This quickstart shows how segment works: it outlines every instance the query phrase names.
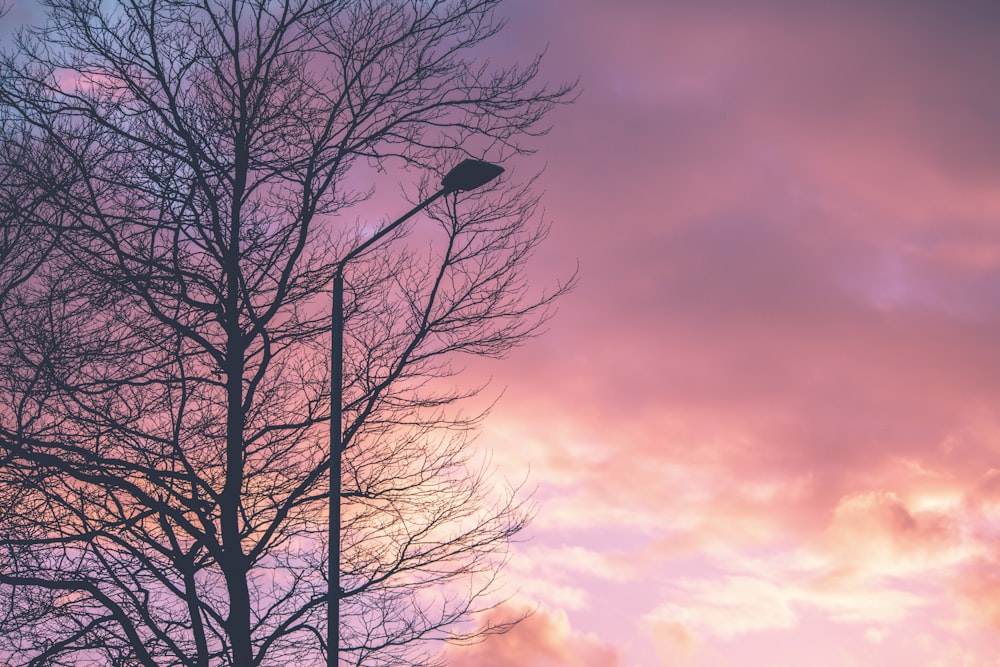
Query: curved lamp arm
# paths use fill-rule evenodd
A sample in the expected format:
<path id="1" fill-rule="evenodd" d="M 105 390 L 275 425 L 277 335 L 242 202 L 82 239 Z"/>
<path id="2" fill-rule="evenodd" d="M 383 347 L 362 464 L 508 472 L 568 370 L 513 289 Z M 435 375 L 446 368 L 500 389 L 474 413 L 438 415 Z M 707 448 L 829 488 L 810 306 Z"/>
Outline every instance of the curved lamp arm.
<path id="1" fill-rule="evenodd" d="M 494 164 L 480 160 L 466 159 L 451 169 L 443 178 L 441 184 L 442 188 L 428 197 L 363 243 L 352 250 L 339 262 L 337 271 L 339 276 L 347 263 L 358 256 L 407 220 L 442 196 L 460 191 L 470 191 L 478 188 L 495 179 L 504 172 L 504 168 Z"/>

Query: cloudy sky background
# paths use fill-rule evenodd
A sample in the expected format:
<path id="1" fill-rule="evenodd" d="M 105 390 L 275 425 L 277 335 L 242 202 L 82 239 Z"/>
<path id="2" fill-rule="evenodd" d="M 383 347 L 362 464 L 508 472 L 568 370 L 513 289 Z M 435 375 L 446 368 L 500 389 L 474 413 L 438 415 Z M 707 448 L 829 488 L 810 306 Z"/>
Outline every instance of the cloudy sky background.
<path id="1" fill-rule="evenodd" d="M 1000 663 L 1000 65 L 1000 4 L 987 0 L 844 0 L 828 3 L 799 0 L 510 0 L 503 10 L 510 23 L 492 48 L 502 62 L 548 48 L 545 77 L 555 82 L 581 78 L 581 97 L 552 115 L 553 129 L 522 169 L 544 168 L 545 214 L 555 228 L 532 268 L 537 285 L 550 284 L 581 266 L 581 282 L 544 335 L 499 364 L 471 367 L 507 389 L 479 440 L 502 472 L 517 480 L 529 469 L 539 512 L 526 541 L 515 545 L 507 574 L 513 609 L 536 608 L 536 613 L 511 633 L 450 654 L 450 667 L 994 666 Z M 8 28 L 38 12 L 33 2 L 18 0 L 5 20 Z M 392 211 L 397 190 L 372 204 Z"/>
<path id="2" fill-rule="evenodd" d="M 507 391 L 480 440 L 512 476 L 529 466 L 540 508 L 527 542 L 518 544 L 508 572 L 522 603 L 539 605 L 537 613 L 513 633 L 454 656 L 453 667 L 866 666 L 996 665 L 1000 660 L 1000 84 L 1000 5 L 990 2 L 890 2 L 512 0 L 503 44 L 509 54 L 548 47 L 546 77 L 555 80 L 582 78 L 579 102 L 555 113 L 553 132 L 539 144 L 547 214 L 556 227 L 535 266 L 539 282 L 570 272 L 579 258 L 583 277 L 545 336 L 489 371 Z"/>

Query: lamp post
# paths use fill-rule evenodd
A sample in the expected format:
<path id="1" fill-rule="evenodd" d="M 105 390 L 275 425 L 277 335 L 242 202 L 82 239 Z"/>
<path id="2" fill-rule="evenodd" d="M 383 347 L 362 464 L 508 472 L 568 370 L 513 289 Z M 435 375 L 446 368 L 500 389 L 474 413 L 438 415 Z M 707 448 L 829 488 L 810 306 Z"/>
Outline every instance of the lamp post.
<path id="1" fill-rule="evenodd" d="M 331 387 L 329 513 L 328 593 L 327 600 L 327 667 L 338 667 L 340 650 L 339 639 L 341 589 L 340 584 L 341 460 L 343 449 L 342 401 L 343 381 L 343 341 L 344 325 L 343 302 L 343 271 L 347 263 L 372 246 L 411 217 L 441 197 L 449 194 L 476 189 L 495 179 L 505 170 L 501 167 L 484 161 L 468 159 L 458 164 L 443 177 L 440 189 L 350 252 L 338 263 L 333 283 L 332 329 L 331 340 Z"/>

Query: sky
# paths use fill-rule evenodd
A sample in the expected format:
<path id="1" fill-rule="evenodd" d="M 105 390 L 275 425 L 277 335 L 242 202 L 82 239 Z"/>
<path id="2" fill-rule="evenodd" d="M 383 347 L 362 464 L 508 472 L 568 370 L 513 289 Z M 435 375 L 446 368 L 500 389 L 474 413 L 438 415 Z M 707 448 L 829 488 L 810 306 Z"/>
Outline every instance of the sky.
<path id="1" fill-rule="evenodd" d="M 527 473 L 538 514 L 512 552 L 505 579 L 511 598 L 496 615 L 535 611 L 512 632 L 448 654 L 449 667 L 975 667 L 1000 665 L 1000 82 L 1000 4 L 989 0 L 617 0 L 509 0 L 502 11 L 510 23 L 494 45 L 500 57 L 523 59 L 547 48 L 543 76 L 555 82 L 580 79 L 579 100 L 551 114 L 552 132 L 535 143 L 546 217 L 554 228 L 531 268 L 536 284 L 550 284 L 580 267 L 580 284 L 562 303 L 547 332 L 502 362 L 469 367 L 505 390 L 477 442 L 503 474 L 516 481 Z M 17 2 L 8 20 L 29 18 L 32 3 Z"/>
<path id="2" fill-rule="evenodd" d="M 1000 87 L 1000 5 L 993 2 L 721 0 L 511 0 L 503 43 L 512 54 L 547 48 L 545 76 L 554 81 L 581 79 L 579 101 L 554 113 L 552 132 L 537 144 L 546 216 L 555 226 L 533 269 L 542 284 L 581 266 L 580 285 L 562 304 L 546 335 L 488 370 L 505 392 L 479 439 L 503 472 L 515 478 L 529 468 L 538 510 L 526 540 L 515 545 L 506 578 L 515 592 L 507 610 L 532 607 L 536 613 L 512 632 L 451 655 L 450 667 L 986 666 L 1000 664 Z"/>

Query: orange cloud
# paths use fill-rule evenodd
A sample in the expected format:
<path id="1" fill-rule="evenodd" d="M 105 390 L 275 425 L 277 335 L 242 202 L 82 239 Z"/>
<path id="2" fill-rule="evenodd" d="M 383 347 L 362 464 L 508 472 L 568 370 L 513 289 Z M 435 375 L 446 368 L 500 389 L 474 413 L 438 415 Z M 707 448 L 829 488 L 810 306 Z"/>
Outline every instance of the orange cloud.
<path id="1" fill-rule="evenodd" d="M 952 582 L 952 589 L 964 606 L 968 618 L 975 625 L 992 629 L 995 633 L 1000 633 L 1000 560 L 994 557 L 978 559 L 966 565 Z"/>
<path id="2" fill-rule="evenodd" d="M 623 665 L 619 652 L 615 647 L 605 643 L 594 635 L 573 630 L 565 613 L 559 610 L 539 608 L 505 634 L 491 636 L 481 643 L 465 646 L 448 647 L 446 654 L 446 667 L 616 667 Z M 494 611 L 484 622 L 489 622 L 490 618 L 507 619 L 519 611 L 501 607 Z"/>
<path id="3" fill-rule="evenodd" d="M 963 544 L 958 517 L 937 511 L 915 512 L 910 510 L 896 494 L 889 492 L 862 492 L 845 497 L 837 506 L 824 538 L 826 552 L 832 554 L 835 567 L 903 576 L 958 562 L 969 555 Z"/>

